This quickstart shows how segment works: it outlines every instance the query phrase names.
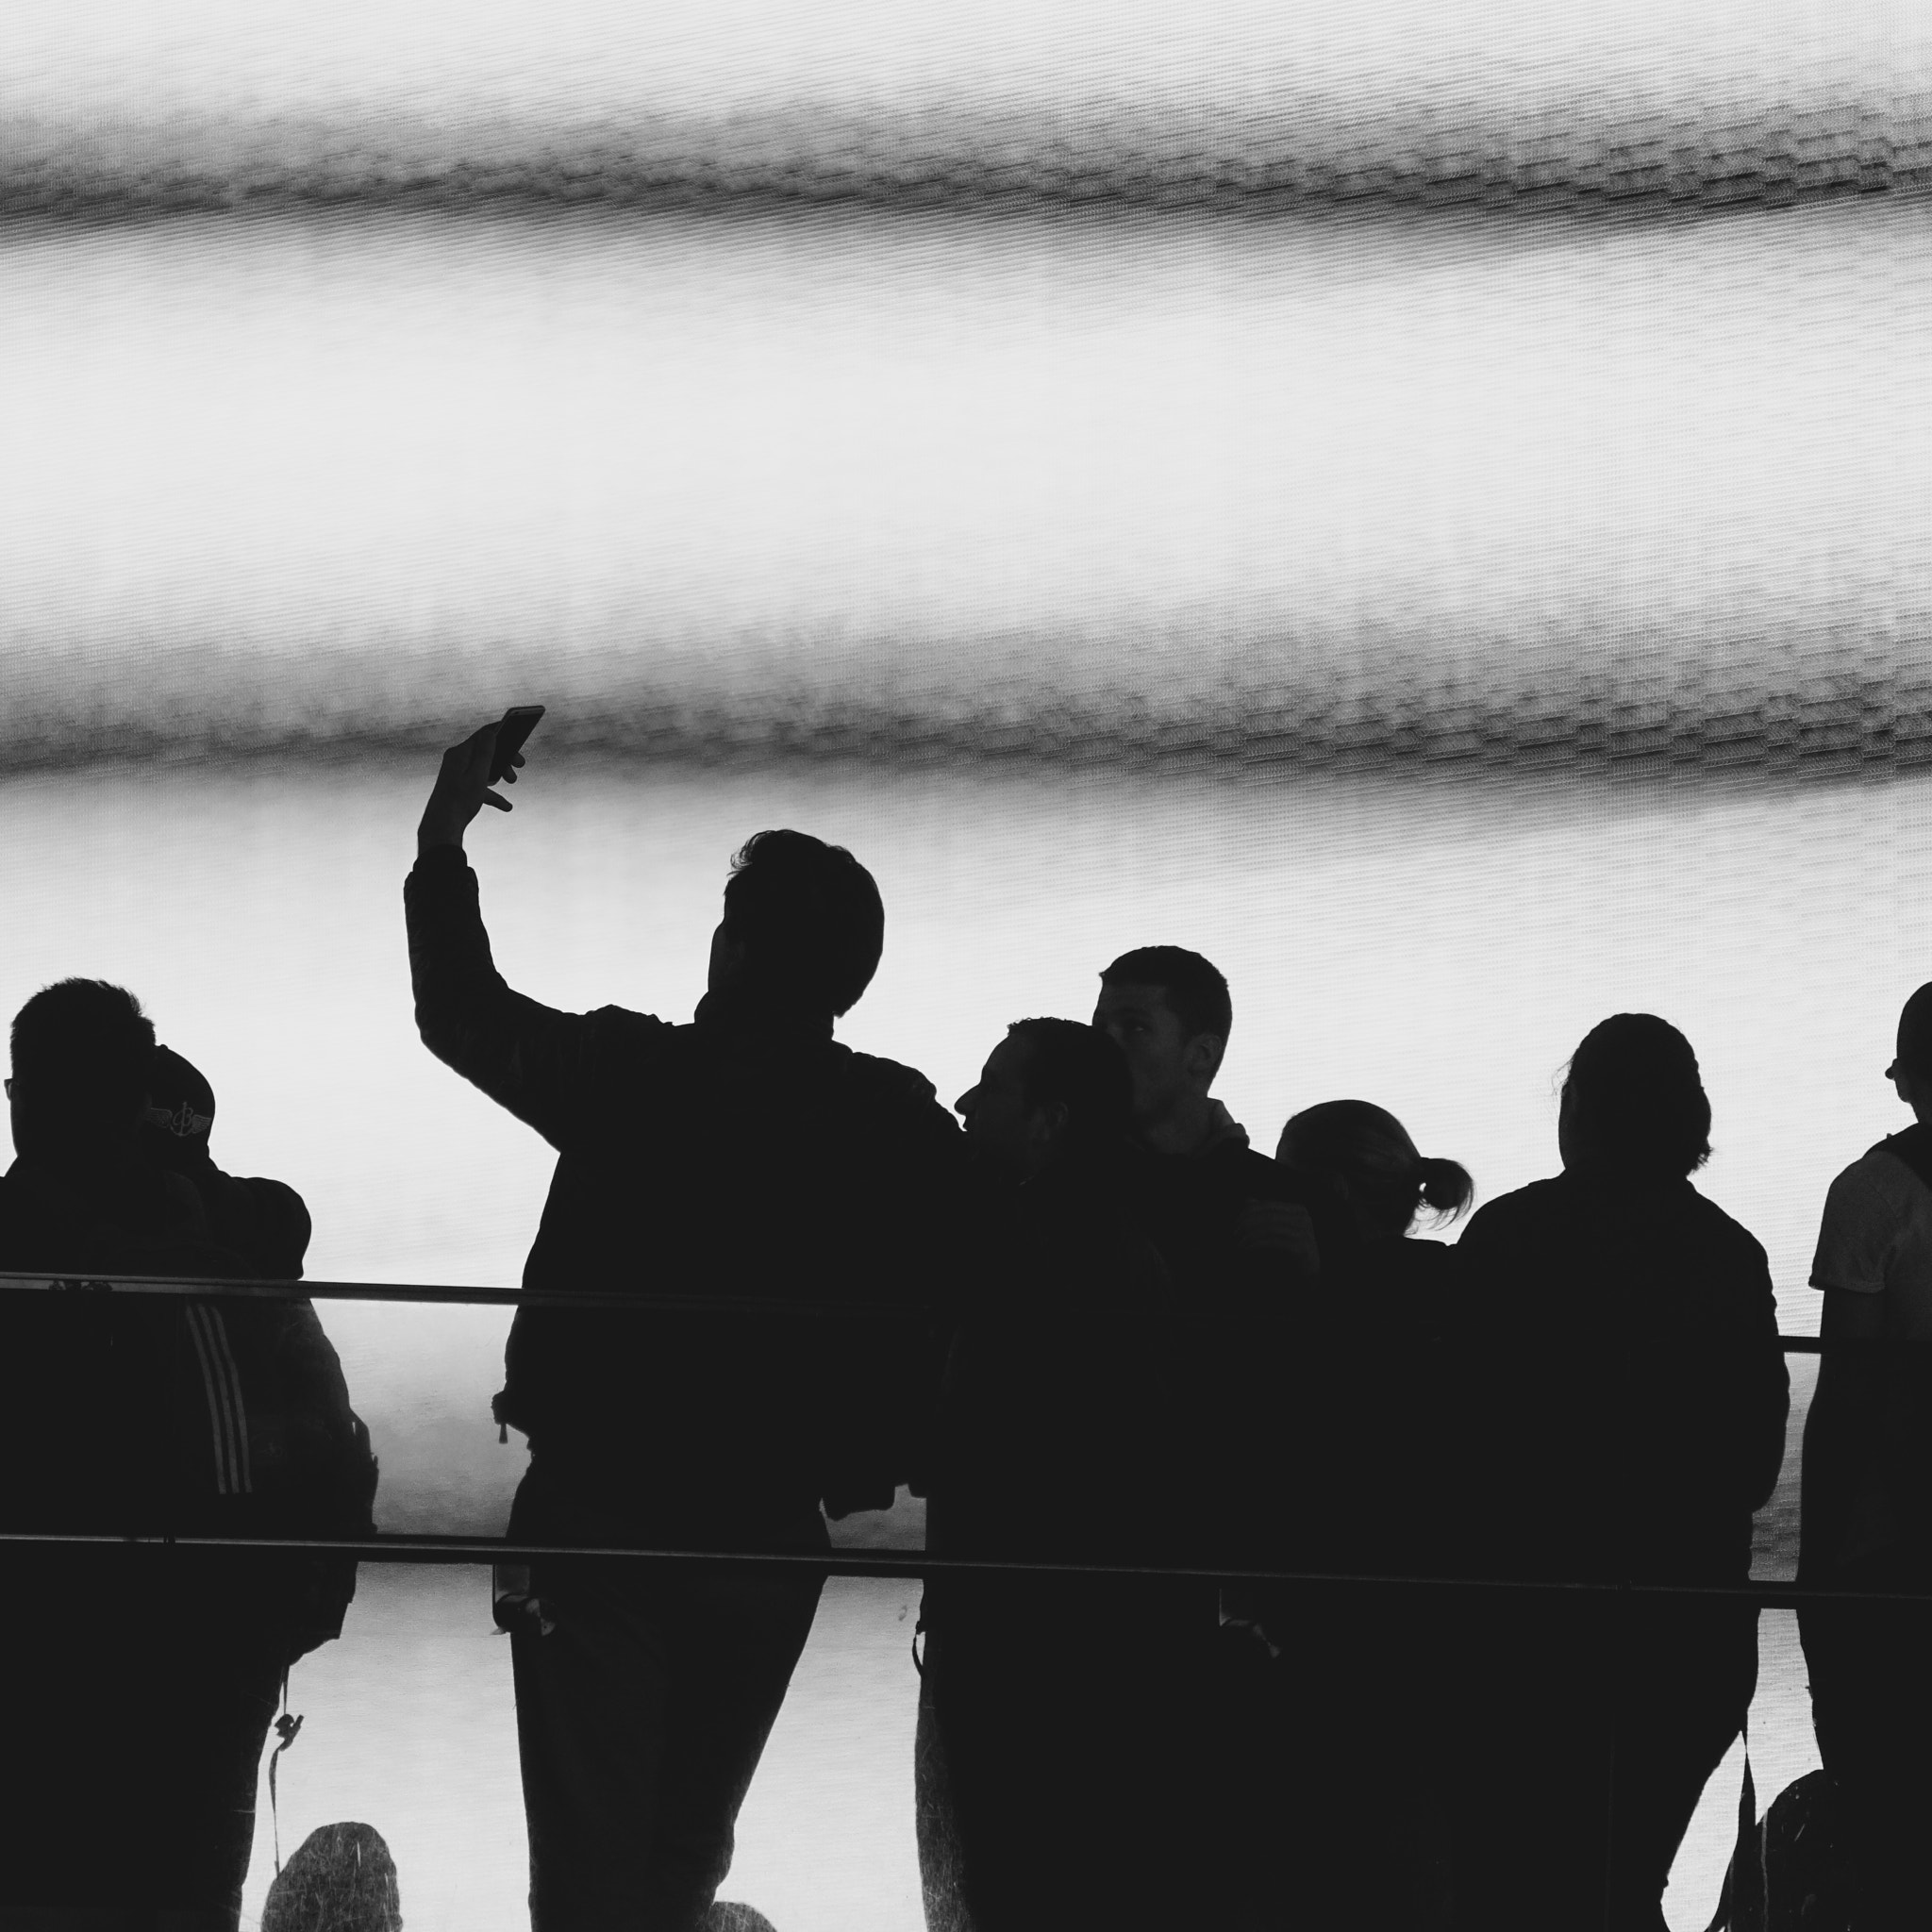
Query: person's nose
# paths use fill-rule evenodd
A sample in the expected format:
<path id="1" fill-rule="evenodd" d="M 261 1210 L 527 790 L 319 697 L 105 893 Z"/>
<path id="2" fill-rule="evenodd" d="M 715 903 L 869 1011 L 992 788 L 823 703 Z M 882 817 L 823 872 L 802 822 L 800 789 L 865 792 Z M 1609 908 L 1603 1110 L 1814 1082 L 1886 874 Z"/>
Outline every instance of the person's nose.
<path id="1" fill-rule="evenodd" d="M 954 1104 L 954 1110 L 969 1121 L 977 1100 L 977 1086 L 961 1095 Z"/>

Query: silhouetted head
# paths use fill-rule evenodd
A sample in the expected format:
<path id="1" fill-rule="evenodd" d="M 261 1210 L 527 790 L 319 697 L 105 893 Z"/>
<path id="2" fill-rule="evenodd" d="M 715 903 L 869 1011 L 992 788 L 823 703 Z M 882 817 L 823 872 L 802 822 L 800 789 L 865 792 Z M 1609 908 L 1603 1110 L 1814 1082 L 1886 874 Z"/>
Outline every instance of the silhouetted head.
<path id="1" fill-rule="evenodd" d="M 1399 1238 L 1407 1234 L 1421 1212 L 1432 1209 L 1438 1225 L 1465 1212 L 1474 1197 L 1474 1184 L 1467 1171 L 1456 1161 L 1423 1157 L 1400 1121 L 1383 1108 L 1360 1100 L 1345 1099 L 1317 1105 L 1291 1117 L 1282 1130 L 1275 1157 L 1283 1165 L 1328 1178 L 1346 1196 L 1366 1239 Z"/>
<path id="2" fill-rule="evenodd" d="M 1178 1108 L 1206 1096 L 1221 1065 L 1231 1028 L 1231 999 L 1224 976 L 1205 958 L 1177 946 L 1154 946 L 1124 953 L 1103 971 L 1092 1024 L 1115 1041 L 1126 1058 L 1133 1080 L 1133 1122 L 1143 1129 L 1171 1116 Z"/>
<path id="3" fill-rule="evenodd" d="M 131 1150 L 156 1058 L 156 1034 L 134 994 L 104 981 L 76 978 L 53 984 L 33 995 L 15 1016 L 11 1031 L 11 1078 L 8 1086 L 14 1146 L 23 1158 L 60 1161 L 85 1160 Z"/>
<path id="4" fill-rule="evenodd" d="M 137 1139 L 143 1152 L 156 1164 L 181 1172 L 192 1172 L 208 1165 L 209 1158 L 209 1139 L 216 1108 L 210 1084 L 195 1066 L 163 1044 L 157 1048 Z"/>
<path id="5" fill-rule="evenodd" d="M 984 1066 L 979 1082 L 955 1102 L 975 1158 L 1017 1178 L 1028 1178 L 1063 1159 L 1102 1151 L 1123 1140 L 1131 1120 L 1131 1076 L 1122 1051 L 1097 1028 L 1063 1019 L 1028 1019 L 1013 1023 Z"/>
<path id="6" fill-rule="evenodd" d="M 1911 1106 L 1922 1120 L 1932 1111 L 1932 983 L 1921 986 L 1906 1002 L 1898 1022 L 1895 1058 L 1887 1072 L 1901 1100 Z"/>
<path id="7" fill-rule="evenodd" d="M 1683 1178 L 1708 1159 L 1711 1112 L 1690 1041 L 1675 1028 L 1653 1014 L 1618 1014 L 1593 1027 L 1573 1055 L 1564 1082 L 1558 1124 L 1559 1146 L 1566 1168 L 1595 1168 L 1637 1179 Z"/>
<path id="8" fill-rule="evenodd" d="M 724 917 L 712 940 L 709 982 L 714 991 L 727 986 L 758 993 L 782 1005 L 828 1017 L 842 1015 L 858 1000 L 875 973 L 883 949 L 884 914 L 881 897 L 870 873 L 846 850 L 795 830 L 774 830 L 757 833 L 736 853 L 724 891 Z"/>
<path id="9" fill-rule="evenodd" d="M 273 1882 L 262 1910 L 259 1932 L 399 1932 L 402 1925 L 397 1869 L 382 1836 L 367 1824 L 345 1822 L 323 1825 L 309 1834 Z"/>

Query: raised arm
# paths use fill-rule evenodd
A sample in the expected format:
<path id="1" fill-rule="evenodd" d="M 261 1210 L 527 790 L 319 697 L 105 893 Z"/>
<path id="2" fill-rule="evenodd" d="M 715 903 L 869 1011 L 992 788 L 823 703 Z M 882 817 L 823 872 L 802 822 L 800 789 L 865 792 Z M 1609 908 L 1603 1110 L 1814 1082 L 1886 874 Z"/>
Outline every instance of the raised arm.
<path id="1" fill-rule="evenodd" d="M 418 1031 L 431 1052 L 559 1148 L 591 1124 L 602 1104 L 614 1099 L 621 1066 L 636 1066 L 636 1046 L 644 1037 L 669 1032 L 663 1022 L 610 1008 L 586 1016 L 564 1013 L 513 991 L 496 970 L 480 911 L 478 882 L 462 851 L 462 834 L 485 803 L 509 808 L 487 785 L 498 727 L 493 722 L 447 752 L 419 828 L 419 857 L 404 889 Z"/>

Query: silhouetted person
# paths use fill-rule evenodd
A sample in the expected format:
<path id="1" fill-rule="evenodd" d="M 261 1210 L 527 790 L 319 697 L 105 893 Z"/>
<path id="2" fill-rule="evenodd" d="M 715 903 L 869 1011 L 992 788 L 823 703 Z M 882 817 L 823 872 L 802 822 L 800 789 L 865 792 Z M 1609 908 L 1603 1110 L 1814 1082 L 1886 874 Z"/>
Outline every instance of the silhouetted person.
<path id="1" fill-rule="evenodd" d="M 272 1884 L 263 1907 L 259 1932 L 403 1932 L 397 1869 L 384 1839 L 371 1824 L 344 1821 L 317 1827 L 304 1840 Z"/>
<path id="2" fill-rule="evenodd" d="M 1439 1493 L 1429 1473 L 1450 1417 L 1444 1341 L 1459 1316 L 1457 1252 L 1441 1241 L 1410 1238 L 1419 1223 L 1441 1227 L 1466 1212 L 1474 1195 L 1470 1175 L 1458 1162 L 1422 1156 L 1402 1123 L 1379 1106 L 1341 1099 L 1298 1112 L 1283 1127 L 1275 1156 L 1282 1166 L 1341 1204 L 1354 1236 L 1328 1270 L 1309 1319 L 1331 1344 L 1335 1374 L 1324 1374 L 1290 1426 L 1295 1447 L 1289 1463 L 1306 1465 L 1302 1506 L 1284 1496 L 1286 1538 L 1311 1540 L 1333 1569 L 1412 1575 L 1436 1569 L 1444 1553 Z"/>
<path id="3" fill-rule="evenodd" d="M 287 1184 L 268 1178 L 230 1176 L 214 1164 L 209 1147 L 217 1105 L 211 1087 L 197 1067 L 165 1045 L 158 1047 L 137 1141 L 150 1163 L 185 1176 L 194 1187 L 214 1239 L 247 1261 L 253 1274 L 271 1279 L 300 1279 L 311 1229 L 310 1218 L 301 1195 Z"/>
<path id="4" fill-rule="evenodd" d="M 1454 1764 L 1442 1751 L 1441 1674 L 1458 1666 L 1441 1642 L 1441 1606 L 1433 1592 L 1289 1584 L 1228 1595 L 1222 1680 L 1234 1785 L 1229 1808 L 1248 1889 L 1241 1925 L 1338 1924 L 1414 1932 L 1449 1923 L 1449 1857 L 1441 1790 Z M 1446 1559 L 1439 1474 L 1444 1442 L 1461 1407 L 1443 1343 L 1457 1308 L 1455 1251 L 1438 1241 L 1407 1239 L 1420 1219 L 1450 1220 L 1468 1208 L 1474 1187 L 1459 1163 L 1422 1157 L 1398 1119 L 1367 1102 L 1341 1099 L 1298 1112 L 1282 1130 L 1276 1159 L 1347 1212 L 1356 1238 L 1323 1273 L 1321 1291 L 1295 1309 L 1307 1366 L 1274 1409 L 1253 1507 L 1264 1566 L 1344 1576 L 1424 1577 Z"/>
<path id="5" fill-rule="evenodd" d="M 1015 1023 L 958 1107 L 974 1157 L 992 1183 L 989 1215 L 946 1363 L 929 1495 L 928 1549 L 936 1555 L 1037 1562 L 1145 1563 L 1171 1557 L 1183 1492 L 1164 1371 L 1167 1271 L 1137 1226 L 1124 1149 L 1131 1080 L 1120 1051 L 1094 1028 L 1057 1019 Z M 929 1924 L 951 1924 L 955 1884 L 974 1932 L 1070 1925 L 1165 1928 L 1192 1924 L 1209 1883 L 1184 1796 L 1201 1771 L 1193 1724 L 1199 1688 L 1185 1676 L 1192 1607 L 1168 1581 L 974 1572 L 932 1574 L 922 1612 L 926 1637 L 917 1767 Z"/>
<path id="6" fill-rule="evenodd" d="M 1208 960 L 1181 947 L 1153 946 L 1123 955 L 1103 971 L 1092 1024 L 1120 1044 L 1132 1073 L 1132 1165 L 1136 1214 L 1168 1266 L 1177 1306 L 1193 1319 L 1176 1372 L 1184 1380 L 1191 1455 L 1202 1464 L 1191 1527 L 1199 1557 L 1241 1561 L 1254 1553 L 1254 1501 L 1244 1484 L 1283 1391 L 1306 1365 L 1278 1354 L 1266 1330 L 1305 1311 L 1326 1257 L 1350 1244 L 1350 1232 L 1324 1192 L 1258 1152 L 1211 1091 L 1232 1029 L 1232 1004 L 1225 979 Z"/>
<path id="7" fill-rule="evenodd" d="M 1311 1199 L 1296 1179 L 1251 1147 L 1247 1133 L 1210 1091 L 1224 1057 L 1232 1024 L 1232 1001 L 1225 979 L 1208 960 L 1181 947 L 1144 947 L 1121 956 L 1103 971 L 1092 1023 L 1122 1047 L 1133 1078 L 1132 1141 L 1141 1151 L 1141 1215 L 1172 1272 L 1176 1291 L 1185 1300 L 1240 1308 L 1273 1305 L 1283 1289 L 1311 1282 L 1320 1271 L 1319 1237 L 1339 1233 L 1324 1199 Z"/>
<path id="8" fill-rule="evenodd" d="M 1590 1031 L 1570 1062 L 1557 1122 L 1563 1174 L 1492 1201 L 1475 1214 L 1458 1244 L 1474 1335 L 1465 1550 L 1475 1574 L 1671 1585 L 1740 1585 L 1749 1579 L 1753 1511 L 1771 1496 L 1782 1458 L 1789 1391 L 1764 1249 L 1744 1228 L 1699 1194 L 1688 1177 L 1708 1157 L 1710 1110 L 1689 1041 L 1656 1016 L 1621 1013 Z M 1705 1782 L 1740 1729 L 1757 1679 L 1756 1606 L 1721 1597 L 1574 1592 L 1474 1592 L 1462 1631 L 1457 1923 L 1480 1928 L 1662 1927 L 1660 1892 Z"/>
<path id="9" fill-rule="evenodd" d="M 353 1585 L 354 1560 L 242 1550 L 116 1546 L 0 1549 L 0 1652 L 8 1657 L 0 1725 L 19 1777 L 0 1813 L 0 1919 L 20 1907 L 116 1924 L 115 1913 L 192 1932 L 235 1927 L 252 1843 L 256 1784 L 264 1739 L 289 1663 L 337 1632 Z M 0 1296 L 11 1375 L 5 1528 L 46 1534 L 336 1537 L 367 1535 L 375 1470 L 328 1341 L 307 1303 L 75 1290 Z M 17 1158 L 0 1184 L 0 1268 L 73 1279 L 174 1274 L 217 1281 L 256 1274 L 254 1262 L 216 1241 L 193 1183 L 153 1162 L 140 1137 L 156 1056 L 154 1030 L 130 993 L 99 981 L 67 980 L 35 994 L 13 1021 L 8 1097 Z"/>
<path id="10" fill-rule="evenodd" d="M 889 1505 L 908 1449 L 895 1407 L 909 1398 L 890 1349 L 849 1324 L 781 1315 L 669 1314 L 624 1307 L 638 1295 L 914 1304 L 950 1256 L 952 1174 L 964 1160 L 958 1129 L 916 1072 L 835 1044 L 832 1025 L 870 983 L 882 951 L 883 908 L 872 877 L 848 853 L 794 831 L 760 833 L 735 858 L 709 956 L 708 991 L 687 1025 L 611 1007 L 578 1017 L 511 991 L 494 967 L 460 837 L 486 797 L 494 725 L 449 751 L 425 814 L 406 896 L 418 1024 L 429 1049 L 546 1139 L 559 1155 L 510 1337 L 498 1416 L 529 1435 L 531 1457 L 508 1526 L 521 1543 L 816 1553 L 827 1547 L 820 1503 Z M 534 1563 L 510 1625 L 536 1928 L 686 1928 L 699 1924 L 730 1863 L 735 1820 L 810 1627 L 824 1573 L 810 1563 L 767 1568 L 558 1558 Z M 610 1294 L 611 1313 L 542 1307 L 558 1292 Z"/>
<path id="11" fill-rule="evenodd" d="M 1932 1591 L 1932 983 L 1914 991 L 1899 1017 L 1896 1056 L 1886 1074 L 1915 1123 L 1874 1146 L 1833 1180 L 1825 1204 L 1810 1281 L 1824 1293 L 1821 1330 L 1826 1349 L 1805 1432 L 1799 1581 L 1807 1585 L 1865 1591 Z M 1847 1603 L 1802 1606 L 1799 1616 L 1820 1753 L 1834 1782 L 1855 1891 L 1854 1925 L 1875 1932 L 1924 1924 L 1932 1907 L 1924 1854 L 1932 1799 L 1932 1606 Z"/>

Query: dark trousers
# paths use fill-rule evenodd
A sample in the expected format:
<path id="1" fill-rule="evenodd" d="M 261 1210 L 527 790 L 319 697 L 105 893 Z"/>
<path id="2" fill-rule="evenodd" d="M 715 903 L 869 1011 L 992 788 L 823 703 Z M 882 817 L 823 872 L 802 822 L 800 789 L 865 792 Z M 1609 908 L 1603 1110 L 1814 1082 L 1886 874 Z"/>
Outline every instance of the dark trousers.
<path id="1" fill-rule="evenodd" d="M 532 1565 L 531 1584 L 553 1628 L 512 1631 L 512 1657 L 521 1761 L 530 1847 L 530 1904 L 533 1932 L 686 1932 L 701 1923 L 732 1862 L 736 1819 L 810 1629 L 825 1573 L 812 1565 L 769 1570 L 618 1559 L 561 1559 Z"/>
<path id="2" fill-rule="evenodd" d="M 0 1813 L 0 1925 L 94 1932 L 235 1932 L 252 1848 L 257 1788 L 264 1740 L 278 1703 L 284 1653 L 279 1634 L 248 1609 L 245 1571 L 199 1552 L 138 1549 L 13 1550 L 0 1568 L 0 1641 L 9 1667 L 0 1678 L 0 1743 L 9 1773 Z"/>
<path id="3" fill-rule="evenodd" d="M 1932 1888 L 1926 1881 L 1925 1845 L 1932 1829 L 1932 1605 L 1810 1602 L 1800 1607 L 1799 1626 L 1809 1679 L 1815 1731 L 1824 1766 L 1831 1776 L 1852 1888 L 1853 1924 L 1862 1932 L 1924 1927 L 1932 1914 Z M 1932 1589 L 1932 1562 L 1888 1553 L 1847 1567 L 1832 1579 L 1847 1590 L 1924 1591 Z"/>
<path id="4" fill-rule="evenodd" d="M 1417 1592 L 1313 1587 L 1267 1592 L 1257 1607 L 1278 1657 L 1251 1632 L 1231 1624 L 1221 1630 L 1215 1677 L 1215 1774 L 1232 1899 L 1231 1932 L 1289 1932 L 1289 1927 L 1322 1926 L 1328 1932 L 1447 1932 L 1451 1922 L 1451 1858 L 1442 1793 L 1457 1766 L 1445 1751 L 1438 1635 Z"/>
<path id="5" fill-rule="evenodd" d="M 1452 1792 L 1457 1924 L 1474 1932 L 1658 1932 L 1668 1873 L 1707 1779 L 1742 1728 L 1757 1678 L 1756 1607 L 1719 1600 L 1501 1597 L 1477 1593 L 1468 1598 L 1457 1723 L 1466 1756 Z"/>
<path id="6" fill-rule="evenodd" d="M 1207 1847 L 1205 1691 L 1211 1655 L 1212 1593 L 1145 1585 L 1119 1586 L 1103 1597 L 1021 1587 L 992 1605 L 952 1604 L 926 1637 L 915 1758 L 915 1806 L 929 1932 L 1058 1932 L 1071 1925 L 1159 1932 L 1216 1924 L 1218 1875 Z"/>

